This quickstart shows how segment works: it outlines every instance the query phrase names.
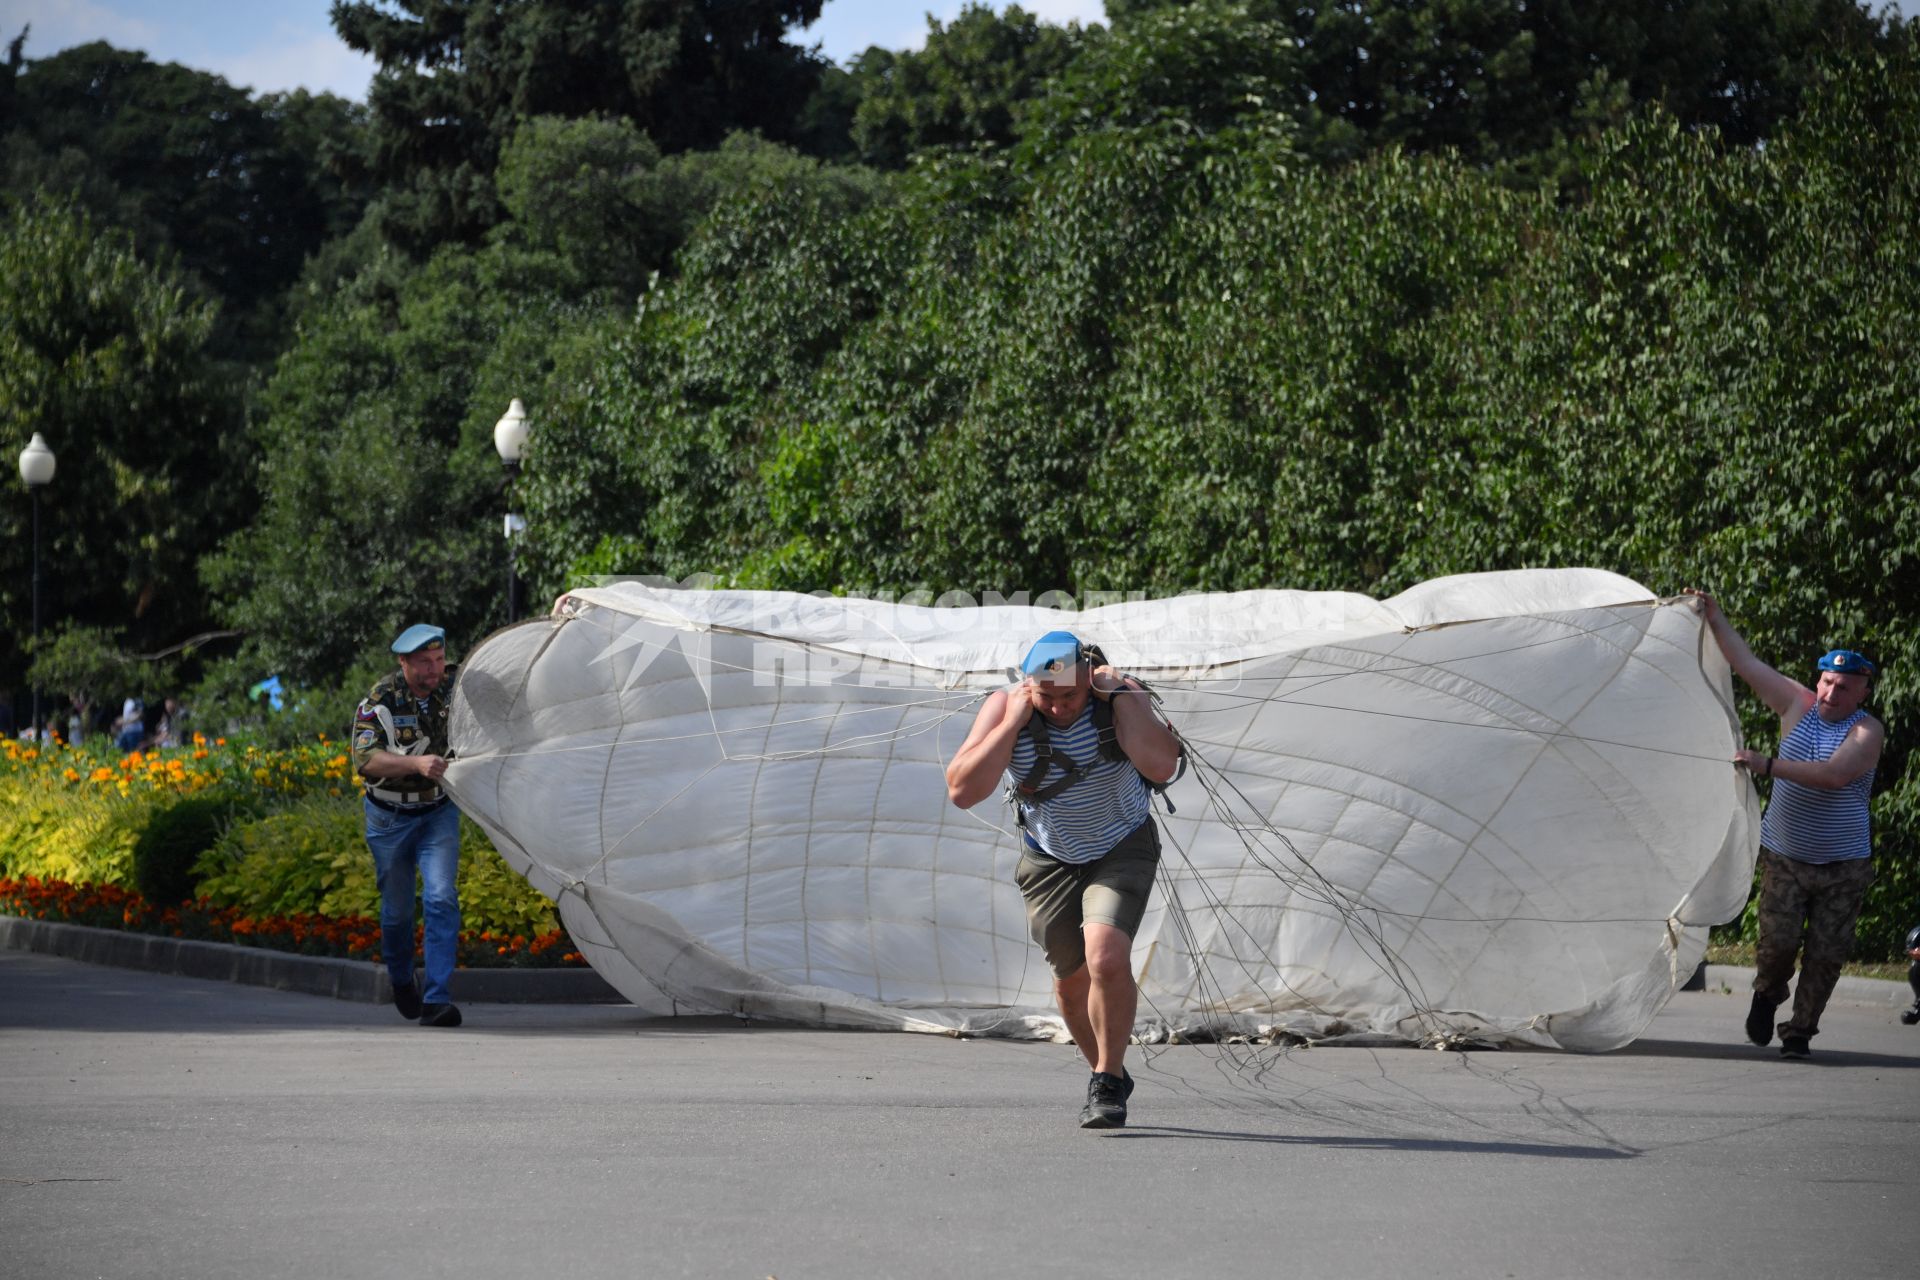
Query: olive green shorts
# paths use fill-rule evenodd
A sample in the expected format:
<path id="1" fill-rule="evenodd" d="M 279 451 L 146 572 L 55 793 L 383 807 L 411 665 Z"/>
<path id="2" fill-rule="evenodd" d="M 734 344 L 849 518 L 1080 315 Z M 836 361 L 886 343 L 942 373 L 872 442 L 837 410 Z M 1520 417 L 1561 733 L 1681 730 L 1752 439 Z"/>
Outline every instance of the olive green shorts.
<path id="1" fill-rule="evenodd" d="M 1026 903 L 1031 937 L 1043 948 L 1055 978 L 1069 977 L 1086 963 L 1082 924 L 1089 922 L 1110 925 L 1133 938 L 1144 914 L 1161 855 L 1157 827 L 1151 816 L 1098 860 L 1081 864 L 1064 863 L 1028 848 L 1024 850 L 1014 877 Z"/>

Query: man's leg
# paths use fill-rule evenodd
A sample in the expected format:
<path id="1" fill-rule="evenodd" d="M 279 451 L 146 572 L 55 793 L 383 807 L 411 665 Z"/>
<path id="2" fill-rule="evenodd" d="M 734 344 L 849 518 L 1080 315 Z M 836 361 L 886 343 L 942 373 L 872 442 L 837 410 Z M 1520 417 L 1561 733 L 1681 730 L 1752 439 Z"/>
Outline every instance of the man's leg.
<path id="1" fill-rule="evenodd" d="M 1123 1062 L 1134 1024 L 1138 993 L 1131 967 L 1131 936 L 1112 925 L 1089 922 L 1082 927 L 1088 961 L 1081 972 L 1087 976 L 1089 991 L 1086 1002 L 1091 1041 L 1098 1054 L 1088 1054 L 1094 1071 L 1121 1077 L 1126 1074 Z"/>
<path id="2" fill-rule="evenodd" d="M 1054 982 L 1056 1001 L 1068 1030 L 1089 1066 L 1090 1071 L 1099 1069 L 1099 1040 L 1089 1009 L 1091 978 L 1087 965 L 1083 965 L 1067 978 L 1056 978 Z"/>
<path id="3" fill-rule="evenodd" d="M 418 856 L 422 885 L 425 983 L 422 997 L 425 1004 L 450 1004 L 449 983 L 456 964 L 461 918 L 457 892 L 459 841 L 459 810 L 449 802 L 416 820 L 420 828 Z"/>
<path id="4" fill-rule="evenodd" d="M 1027 906 L 1030 936 L 1042 949 L 1054 975 L 1053 986 L 1057 1005 L 1070 1034 L 1091 1067 L 1099 1055 L 1088 1011 L 1089 976 L 1086 967 L 1081 921 L 1082 874 L 1077 868 L 1026 852 L 1015 870 L 1015 879 Z"/>
<path id="5" fill-rule="evenodd" d="M 396 990 L 413 986 L 413 976 L 416 857 L 416 841 L 409 821 L 402 816 L 364 801 L 366 839 L 374 861 L 381 900 L 380 911 L 382 954 L 391 983 Z"/>
<path id="6" fill-rule="evenodd" d="M 1806 1040 L 1818 1034 L 1819 1021 L 1851 950 L 1857 919 L 1867 889 L 1873 878 L 1873 868 L 1867 859 L 1807 867 L 1807 878 L 1814 883 L 1809 896 L 1805 952 L 1793 1004 L 1793 1017 L 1780 1027 L 1783 1040 L 1795 1036 Z"/>
<path id="7" fill-rule="evenodd" d="M 1797 873 L 1800 865 L 1764 848 L 1759 855 L 1763 874 L 1757 914 L 1756 975 L 1753 985 L 1754 994 L 1745 1029 L 1751 1042 L 1761 1046 L 1770 1042 L 1774 1033 L 1773 1016 L 1779 1005 L 1785 1001 L 1802 941 L 1807 905 L 1807 892 Z"/>

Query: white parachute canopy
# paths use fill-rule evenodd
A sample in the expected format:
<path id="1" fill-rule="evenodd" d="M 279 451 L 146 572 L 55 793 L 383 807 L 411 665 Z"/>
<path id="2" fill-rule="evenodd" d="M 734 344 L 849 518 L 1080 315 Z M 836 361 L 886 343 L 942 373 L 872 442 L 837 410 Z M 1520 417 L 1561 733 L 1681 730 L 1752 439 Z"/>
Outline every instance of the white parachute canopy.
<path id="1" fill-rule="evenodd" d="M 855 599 L 621 585 L 578 592 L 572 616 L 527 622 L 489 637 L 462 667 L 453 703 L 449 790 L 516 869 L 551 898 L 588 961 L 635 1004 L 654 1011 L 731 1011 L 818 1024 L 1039 1035 L 1056 1028 L 1048 966 L 1031 939 L 1012 872 L 1020 850 L 1009 808 L 993 801 L 964 812 L 948 803 L 943 772 L 986 692 L 1003 687 L 1037 635 L 1068 628 L 1153 685 L 1189 750 L 1191 771 L 1169 791 L 1160 880 L 1133 949 L 1144 1034 L 1294 1031 L 1303 1035 L 1380 1034 L 1420 1042 L 1468 1037 L 1597 1051 L 1629 1043 L 1696 968 L 1711 924 L 1733 918 L 1747 897 L 1757 847 L 1757 799 L 1730 759 L 1737 742 L 1728 668 L 1689 600 L 1659 601 L 1631 580 L 1595 570 L 1533 570 L 1438 579 L 1383 602 L 1352 594 L 1261 591 L 1121 603 L 1070 614 L 1026 605 L 938 608 Z"/>

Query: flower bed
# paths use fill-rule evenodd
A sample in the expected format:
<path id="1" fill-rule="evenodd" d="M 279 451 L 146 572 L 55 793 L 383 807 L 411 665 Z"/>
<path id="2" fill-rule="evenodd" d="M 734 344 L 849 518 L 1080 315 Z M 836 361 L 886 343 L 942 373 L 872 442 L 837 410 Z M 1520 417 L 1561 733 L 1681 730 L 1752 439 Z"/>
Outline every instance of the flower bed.
<path id="1" fill-rule="evenodd" d="M 307 913 L 254 917 L 234 907 L 221 907 L 204 898 L 175 907 L 156 909 L 131 890 L 111 885 L 80 885 L 30 876 L 0 879 L 0 914 L 181 938 L 239 944 L 292 953 L 373 961 L 380 957 L 379 921 L 366 917 L 331 917 Z M 562 928 L 531 936 L 520 934 L 504 935 L 485 929 L 462 931 L 457 962 L 464 968 L 581 967 L 586 964 Z M 415 954 L 420 955 L 420 934 L 416 929 Z"/>
<path id="2" fill-rule="evenodd" d="M 31 776 L 43 782 L 60 782 L 73 789 L 109 790 L 125 797 L 139 790 L 190 793 L 221 784 L 239 784 L 270 795 L 295 796 L 318 792 L 340 797 L 357 791 L 348 754 L 324 737 L 309 746 L 272 750 L 195 733 L 190 743 L 181 747 L 123 754 L 100 738 L 73 747 L 56 740 L 43 745 L 9 739 L 0 741 L 0 775 Z"/>
<path id="3" fill-rule="evenodd" d="M 371 959 L 378 956 L 378 888 L 361 829 L 360 789 L 347 754 L 327 739 L 283 750 L 196 735 L 188 746 L 122 755 L 104 742 L 79 746 L 0 740 L 0 913 L 318 955 Z M 508 867 L 478 827 L 462 819 L 459 894 L 469 929 L 461 935 L 459 963 L 467 967 L 584 965 L 548 901 Z M 193 901 L 158 909 L 135 892 L 134 849 L 161 813 L 218 799 L 232 802 L 232 818 L 190 862 Z"/>

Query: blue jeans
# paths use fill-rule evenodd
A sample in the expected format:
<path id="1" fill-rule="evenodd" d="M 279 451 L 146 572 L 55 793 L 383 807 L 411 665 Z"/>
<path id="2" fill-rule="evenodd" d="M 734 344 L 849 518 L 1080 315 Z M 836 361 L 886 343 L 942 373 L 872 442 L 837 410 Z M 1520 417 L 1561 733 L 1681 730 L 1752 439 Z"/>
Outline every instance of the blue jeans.
<path id="1" fill-rule="evenodd" d="M 455 966 L 461 919 L 457 895 L 460 811 L 449 801 L 428 812 L 412 814 L 391 811 L 364 800 L 366 839 L 374 859 L 381 896 L 380 918 L 383 956 L 391 980 L 397 987 L 413 982 L 415 881 L 418 874 L 424 911 L 424 1003 L 450 1003 L 448 984 Z"/>

